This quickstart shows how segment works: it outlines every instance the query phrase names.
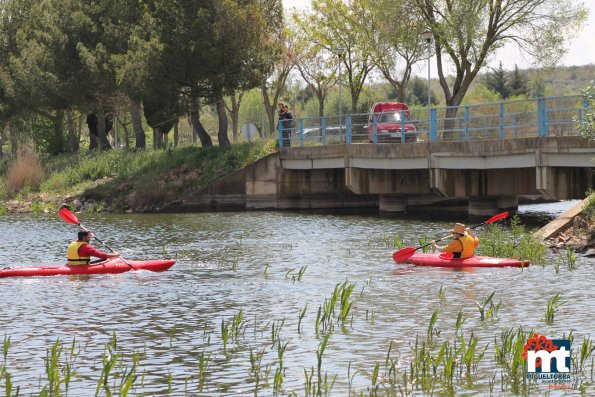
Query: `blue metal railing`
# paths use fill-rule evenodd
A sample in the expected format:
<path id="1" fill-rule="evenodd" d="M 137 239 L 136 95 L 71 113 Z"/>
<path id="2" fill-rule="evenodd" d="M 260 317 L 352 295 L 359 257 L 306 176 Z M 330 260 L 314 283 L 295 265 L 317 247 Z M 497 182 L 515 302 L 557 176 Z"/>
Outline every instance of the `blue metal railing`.
<path id="1" fill-rule="evenodd" d="M 590 101 L 586 95 L 576 95 L 467 105 L 456 107 L 429 108 L 411 108 L 410 112 L 400 111 L 395 122 L 387 123 L 380 119 L 381 114 L 350 114 L 342 116 L 313 117 L 296 119 L 291 127 L 288 122 L 278 124 L 279 147 L 297 146 L 323 146 L 337 144 L 401 142 L 424 141 L 463 141 L 497 139 L 501 140 L 522 137 L 568 136 L 579 135 L 578 125 L 588 110 Z"/>

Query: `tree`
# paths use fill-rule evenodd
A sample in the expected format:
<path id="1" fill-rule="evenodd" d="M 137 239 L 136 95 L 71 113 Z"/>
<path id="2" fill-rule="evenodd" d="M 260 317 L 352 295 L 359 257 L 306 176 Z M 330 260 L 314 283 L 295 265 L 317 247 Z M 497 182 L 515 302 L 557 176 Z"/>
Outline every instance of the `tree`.
<path id="1" fill-rule="evenodd" d="M 513 96 L 528 95 L 527 84 L 527 80 L 525 76 L 521 73 L 517 65 L 515 64 L 514 70 L 510 78 L 510 82 L 509 86 L 511 91 L 509 96 Z"/>
<path id="2" fill-rule="evenodd" d="M 375 65 L 371 55 L 371 50 L 365 40 L 365 33 L 361 28 L 361 21 L 367 19 L 368 8 L 362 6 L 363 0 L 351 0 L 347 2 L 340 0 L 312 0 L 313 13 L 310 18 L 309 25 L 310 38 L 322 48 L 340 58 L 344 68 L 351 99 L 351 112 L 356 114 L 358 101 L 367 77 Z"/>
<path id="3" fill-rule="evenodd" d="M 338 66 L 342 59 L 327 52 L 324 47 L 309 39 L 309 30 L 314 27 L 309 24 L 310 19 L 307 14 L 293 14 L 294 25 L 292 27 L 296 39 L 294 43 L 294 50 L 290 53 L 301 77 L 315 94 L 318 101 L 318 116 L 323 118 L 326 97 L 329 91 L 337 82 L 338 77 L 337 72 Z"/>
<path id="4" fill-rule="evenodd" d="M 362 13 L 369 17 L 360 19 L 360 27 L 364 33 L 366 44 L 371 50 L 372 59 L 385 78 L 397 93 L 397 97 L 400 102 L 405 102 L 406 96 L 406 89 L 410 79 L 413 65 L 427 56 L 426 51 L 427 47 L 420 37 L 427 28 L 419 13 L 411 12 L 410 5 L 407 1 L 379 0 L 362 0 L 359 4 L 362 9 Z"/>
<path id="5" fill-rule="evenodd" d="M 582 119 L 578 121 L 580 131 L 583 136 L 588 139 L 595 140 L 595 81 L 593 81 L 590 86 L 586 89 L 584 93 L 585 97 L 585 111 Z"/>
<path id="6" fill-rule="evenodd" d="M 486 83 L 487 87 L 493 91 L 498 93 L 502 99 L 507 99 L 510 95 L 511 90 L 508 84 L 505 71 L 502 66 L 502 61 L 497 69 L 492 69 L 492 73 L 487 73 L 487 79 Z"/>
<path id="7" fill-rule="evenodd" d="M 419 104 L 423 106 L 428 106 L 428 86 L 426 81 L 418 77 L 414 77 L 412 81 L 412 87 L 407 98 L 407 103 L 412 104 Z M 430 97 L 431 105 L 434 105 L 438 103 L 435 93 L 431 90 Z"/>
<path id="8" fill-rule="evenodd" d="M 458 109 L 471 83 L 496 49 L 509 42 L 514 42 L 525 52 L 545 63 L 554 63 L 565 53 L 564 41 L 580 30 L 577 28 L 584 22 L 587 14 L 586 8 L 575 0 L 458 0 L 411 0 L 433 33 L 437 63 L 438 75 L 448 108 L 445 117 L 445 138 L 455 137 L 453 129 Z M 445 72 L 448 67 L 447 58 L 455 69 L 455 75 L 450 84 Z"/>

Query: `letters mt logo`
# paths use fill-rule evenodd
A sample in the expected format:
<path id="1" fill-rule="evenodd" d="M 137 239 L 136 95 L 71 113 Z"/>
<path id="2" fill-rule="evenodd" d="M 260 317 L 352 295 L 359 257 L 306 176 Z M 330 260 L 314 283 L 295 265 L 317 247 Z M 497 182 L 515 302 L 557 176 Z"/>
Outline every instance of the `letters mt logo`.
<path id="1" fill-rule="evenodd" d="M 570 368 L 571 362 L 570 355 L 571 343 L 569 339 L 551 340 L 544 336 L 534 333 L 532 337 L 528 339 L 521 356 L 527 361 L 527 373 L 570 373 Z"/>

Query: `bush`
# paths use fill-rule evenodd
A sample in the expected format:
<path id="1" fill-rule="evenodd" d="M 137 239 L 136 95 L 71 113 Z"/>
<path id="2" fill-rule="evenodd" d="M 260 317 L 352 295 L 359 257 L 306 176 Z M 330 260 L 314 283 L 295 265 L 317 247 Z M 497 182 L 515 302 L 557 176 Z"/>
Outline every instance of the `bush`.
<path id="1" fill-rule="evenodd" d="M 595 220 L 595 193 L 591 190 L 587 192 L 587 200 L 583 207 L 583 212 L 587 220 Z"/>
<path id="2" fill-rule="evenodd" d="M 15 161 L 9 166 L 6 175 L 6 187 L 8 195 L 12 196 L 14 194 L 27 189 L 34 191 L 38 190 L 43 179 L 43 170 L 41 162 L 37 154 L 27 149 L 24 149 L 19 151 Z"/>
<path id="3" fill-rule="evenodd" d="M 544 264 L 545 260 L 546 248 L 533 233 L 527 231 L 520 221 L 519 217 L 516 215 L 511 218 L 510 228 L 496 224 L 492 224 L 485 228 L 481 236 L 481 242 L 476 253 L 483 255 L 505 258 L 514 258 L 528 260 L 533 264 Z"/>

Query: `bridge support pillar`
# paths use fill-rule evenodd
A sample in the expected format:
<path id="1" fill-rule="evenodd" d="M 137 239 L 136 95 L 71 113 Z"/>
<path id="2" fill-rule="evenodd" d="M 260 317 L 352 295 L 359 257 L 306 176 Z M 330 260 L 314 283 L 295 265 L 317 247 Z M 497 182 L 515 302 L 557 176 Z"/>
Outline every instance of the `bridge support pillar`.
<path id="1" fill-rule="evenodd" d="M 405 212 L 407 207 L 407 200 L 402 197 L 393 196 L 389 195 L 379 195 L 379 208 L 380 212 L 391 213 L 401 212 Z"/>
<path id="2" fill-rule="evenodd" d="M 468 208 L 468 214 L 472 216 L 490 216 L 496 214 L 498 211 L 498 203 L 496 198 L 480 198 L 476 199 L 469 199 Z"/>
<path id="3" fill-rule="evenodd" d="M 497 203 L 498 211 L 504 211 L 517 212 L 518 210 L 519 198 L 517 197 L 501 197 L 497 199 Z"/>

